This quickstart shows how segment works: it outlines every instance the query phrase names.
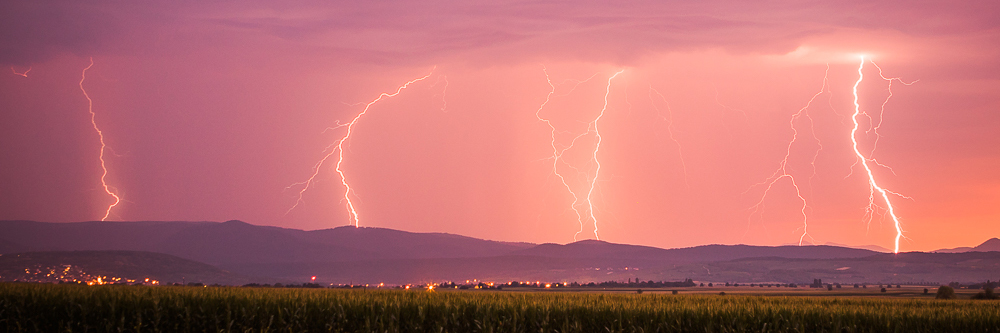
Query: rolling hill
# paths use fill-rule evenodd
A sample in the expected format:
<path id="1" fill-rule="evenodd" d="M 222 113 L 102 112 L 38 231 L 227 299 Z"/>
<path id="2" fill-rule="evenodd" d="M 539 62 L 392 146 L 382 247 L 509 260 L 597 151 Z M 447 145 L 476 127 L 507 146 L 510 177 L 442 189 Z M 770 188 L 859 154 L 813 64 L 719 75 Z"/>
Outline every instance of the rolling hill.
<path id="1" fill-rule="evenodd" d="M 562 281 L 595 282 L 631 279 L 673 281 L 689 278 L 711 282 L 768 282 L 801 283 L 817 278 L 840 283 L 866 282 L 949 281 L 972 282 L 990 278 L 1000 280 L 1000 252 L 886 254 L 870 250 L 826 245 L 790 246 L 712 245 L 672 249 L 585 240 L 563 245 L 499 242 L 443 233 L 417 233 L 381 228 L 342 227 L 312 231 L 253 225 L 238 221 L 216 222 L 114 222 L 48 223 L 26 221 L 0 221 L 0 253 L 52 251 L 142 251 L 159 253 L 208 264 L 244 276 L 253 277 L 254 282 L 305 282 L 313 275 L 322 283 L 386 283 L 395 284 L 436 281 L 461 281 L 475 279 L 493 281 Z M 993 239 L 973 249 L 987 249 L 999 242 Z"/>
<path id="2" fill-rule="evenodd" d="M 28 221 L 0 221 L 0 249 L 4 253 L 42 251 L 121 250 L 158 252 L 211 264 L 261 263 L 318 261 L 327 262 L 386 259 L 437 258 L 461 258 L 489 256 L 508 253 L 533 246 L 533 244 L 500 242 L 442 233 L 413 233 L 382 228 L 365 228 L 343 227 L 312 231 L 253 225 L 239 221 L 215 222 L 110 222 L 49 223 Z"/>
<path id="3" fill-rule="evenodd" d="M 240 284 L 247 283 L 249 279 L 217 268 L 210 265 L 160 253 L 136 251 L 59 251 L 57 252 L 40 252 L 12 253 L 0 255 L 0 281 L 65 282 L 80 281 L 91 282 L 101 276 L 105 280 L 117 278 L 145 282 L 147 278 L 164 283 L 198 282 L 208 284 Z"/>
<path id="4" fill-rule="evenodd" d="M 949 249 L 941 249 L 933 252 L 942 253 L 951 253 L 974 252 L 983 252 L 1000 251 L 1000 239 L 996 238 L 992 238 L 977 246 L 973 247 L 961 247 Z"/>
<path id="5" fill-rule="evenodd" d="M 706 245 L 686 248 L 664 249 L 654 247 L 612 243 L 593 240 L 585 240 L 563 245 L 548 243 L 513 252 L 512 255 L 536 256 L 556 258 L 591 258 L 633 260 L 650 260 L 674 262 L 700 262 L 726 260 L 751 257 L 774 257 L 824 259 L 833 258 L 849 258 L 870 256 L 879 253 L 868 250 L 822 245 L 792 246 L 713 245 Z"/>

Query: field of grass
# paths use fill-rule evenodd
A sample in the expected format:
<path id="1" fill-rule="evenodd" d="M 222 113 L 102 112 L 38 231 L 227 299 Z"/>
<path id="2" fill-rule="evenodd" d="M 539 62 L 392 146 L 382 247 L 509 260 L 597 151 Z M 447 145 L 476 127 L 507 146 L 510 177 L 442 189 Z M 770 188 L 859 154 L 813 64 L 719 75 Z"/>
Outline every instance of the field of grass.
<path id="1" fill-rule="evenodd" d="M 937 291 L 937 286 L 904 286 L 900 288 L 887 288 L 885 292 L 881 292 L 880 288 L 873 286 L 866 288 L 853 288 L 849 286 L 830 290 L 823 288 L 812 288 L 801 286 L 796 288 L 778 287 L 728 287 L 716 286 L 712 287 L 651 288 L 625 288 L 621 287 L 601 288 L 578 288 L 568 287 L 555 289 L 517 288 L 505 287 L 505 291 L 573 292 L 626 293 L 635 293 L 640 289 L 645 294 L 670 294 L 675 290 L 680 295 L 716 295 L 723 292 L 729 295 L 761 296 L 818 297 L 862 297 L 885 298 L 934 299 Z M 958 299 L 969 299 L 975 294 L 982 291 L 981 289 L 954 289 Z M 924 289 L 928 289 L 928 293 L 924 294 Z"/>
<path id="2" fill-rule="evenodd" d="M 728 294 L 674 295 L 660 292 L 634 293 L 471 291 L 288 289 L 272 288 L 95 286 L 0 283 L 0 332 L 610 332 L 1000 332 L 1000 301 L 985 301 L 879 297 L 799 297 Z"/>

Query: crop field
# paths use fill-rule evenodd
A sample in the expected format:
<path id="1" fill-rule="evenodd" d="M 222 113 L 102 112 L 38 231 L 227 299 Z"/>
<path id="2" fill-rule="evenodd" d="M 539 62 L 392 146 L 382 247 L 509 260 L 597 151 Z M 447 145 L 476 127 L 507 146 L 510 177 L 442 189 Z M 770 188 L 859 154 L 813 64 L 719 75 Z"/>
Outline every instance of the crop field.
<path id="1" fill-rule="evenodd" d="M 553 289 L 525 288 L 515 288 L 505 287 L 503 291 L 536 292 L 557 292 L 604 293 L 633 294 L 640 290 L 645 294 L 672 294 L 673 291 L 677 291 L 679 295 L 718 295 L 721 291 L 728 295 L 754 296 L 825 297 L 866 297 L 887 298 L 934 299 L 937 287 L 913 286 L 889 289 L 885 292 L 881 292 L 879 288 L 872 286 L 864 289 L 858 288 L 846 288 L 834 289 L 829 291 L 825 288 L 810 288 L 806 287 L 790 288 L 774 288 L 742 287 L 692 287 L 670 288 L 572 288 L 572 287 Z M 956 293 L 959 298 L 967 299 L 981 290 L 957 289 Z M 928 294 L 923 293 L 924 288 L 928 289 Z"/>
<path id="2" fill-rule="evenodd" d="M 692 294 L 664 292 L 554 292 L 418 290 L 365 290 L 196 287 L 91 286 L 35 284 L 0 284 L 0 332 L 1000 332 L 1000 301 L 940 300 L 919 297 L 811 296 L 755 295 L 737 293 L 717 294 Z"/>

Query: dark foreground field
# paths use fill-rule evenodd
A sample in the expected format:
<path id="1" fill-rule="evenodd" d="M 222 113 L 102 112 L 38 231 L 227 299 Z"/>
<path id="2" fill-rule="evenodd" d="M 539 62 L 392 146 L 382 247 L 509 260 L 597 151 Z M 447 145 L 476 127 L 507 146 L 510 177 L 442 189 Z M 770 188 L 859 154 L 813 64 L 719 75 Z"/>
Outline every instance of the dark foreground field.
<path id="1" fill-rule="evenodd" d="M 575 293 L 396 290 L 366 290 L 96 286 L 27 284 L 0 284 L 0 332 L 371 332 L 1000 332 L 1000 301 L 907 299 L 872 297 L 787 297 L 783 296 Z"/>

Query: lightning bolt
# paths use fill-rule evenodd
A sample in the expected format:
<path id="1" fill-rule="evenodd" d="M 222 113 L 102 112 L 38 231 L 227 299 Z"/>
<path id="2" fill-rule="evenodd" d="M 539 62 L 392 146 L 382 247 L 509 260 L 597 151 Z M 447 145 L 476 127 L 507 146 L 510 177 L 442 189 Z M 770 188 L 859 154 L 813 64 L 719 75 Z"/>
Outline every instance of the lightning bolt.
<path id="1" fill-rule="evenodd" d="M 556 92 L 557 85 L 553 83 L 547 69 L 543 68 L 543 72 L 551 89 L 545 100 L 536 111 L 536 118 L 550 127 L 550 145 L 552 149 L 552 168 L 553 172 L 573 198 L 573 202 L 570 206 L 577 218 L 580 228 L 574 235 L 574 241 L 577 240 L 578 235 L 584 231 L 585 215 L 593 222 L 595 227 L 594 232 L 595 236 L 599 241 L 599 235 L 597 231 L 597 221 L 593 212 L 592 195 L 600 168 L 599 160 L 597 158 L 601 138 L 597 125 L 607 108 L 607 98 L 610 91 L 611 80 L 624 71 L 622 70 L 609 77 L 605 97 L 605 102 L 600 114 L 592 121 L 588 123 L 588 127 L 586 131 L 575 136 L 567 147 L 559 148 L 556 142 L 557 129 L 550 119 L 545 118 L 540 114 Z M 597 170 L 593 178 L 587 177 L 586 181 L 590 186 L 584 201 L 587 207 L 586 213 L 581 212 L 581 198 L 569 183 L 563 174 L 559 172 L 559 166 L 564 154 L 576 146 L 577 141 L 592 133 L 596 136 L 597 142 L 591 160 L 597 163 Z M 581 84 L 595 78 L 596 74 L 583 81 L 574 81 L 575 85 L 570 91 L 574 90 Z M 579 173 L 583 173 L 577 168 L 563 161 L 566 166 L 575 170 Z"/>
<path id="2" fill-rule="evenodd" d="M 432 87 L 437 86 L 440 81 L 444 81 L 444 86 L 441 93 L 442 105 L 443 106 L 439 109 L 443 112 L 447 112 L 447 100 L 446 96 L 447 92 L 447 89 L 449 85 L 449 81 L 447 80 L 447 76 L 438 76 L 438 81 L 433 84 Z M 434 97 L 438 97 L 435 94 Z"/>
<path id="3" fill-rule="evenodd" d="M 106 193 L 114 198 L 114 203 L 110 204 L 106 210 L 106 214 L 102 217 L 101 221 L 105 221 L 109 216 L 112 209 L 118 205 L 121 201 L 120 197 L 115 193 L 111 189 L 107 183 L 106 178 L 108 171 L 104 158 L 105 154 L 106 146 L 103 133 L 99 128 L 96 122 L 96 115 L 93 109 L 93 103 L 91 99 L 84 88 L 83 84 L 86 78 L 86 71 L 94 65 L 93 59 L 90 57 L 90 62 L 87 67 L 83 69 L 79 86 L 88 102 L 88 110 L 91 116 L 91 122 L 94 129 L 98 135 L 101 145 L 99 157 L 101 164 L 102 171 L 101 182 Z"/>
<path id="4" fill-rule="evenodd" d="M 594 230 L 595 238 L 599 240 L 597 220 L 594 214 L 594 211 L 592 197 L 600 171 L 601 167 L 600 161 L 598 159 L 598 154 L 602 141 L 602 137 L 598 128 L 598 122 L 603 116 L 608 106 L 608 97 L 610 93 L 611 85 L 613 79 L 624 72 L 624 69 L 619 71 L 607 79 L 606 92 L 604 98 L 604 104 L 600 113 L 594 121 L 590 123 L 588 130 L 592 129 L 597 141 L 594 149 L 592 159 L 596 165 L 596 169 L 593 177 L 590 182 L 590 187 L 587 196 L 587 202 L 589 215 L 594 224 Z"/>
<path id="5" fill-rule="evenodd" d="M 875 192 L 878 192 L 886 204 L 887 210 L 894 223 L 896 234 L 894 245 L 894 253 L 899 253 L 899 241 L 903 237 L 901 225 L 899 220 L 890 201 L 888 194 L 900 195 L 883 188 L 877 184 L 870 166 L 869 162 L 877 165 L 881 165 L 873 158 L 865 157 L 858 148 L 857 133 L 859 127 L 858 116 L 864 113 L 860 110 L 858 87 L 864 79 L 863 69 L 865 62 L 864 56 L 861 56 L 858 72 L 859 77 L 853 87 L 854 103 L 855 110 L 852 116 L 853 126 L 851 133 L 851 139 L 856 157 L 855 165 L 860 164 L 865 170 L 868 177 L 868 181 L 870 189 L 869 205 L 866 209 L 866 215 L 870 218 L 877 208 L 875 204 Z M 891 97 L 891 81 L 900 79 L 896 78 L 887 78 L 883 76 L 881 69 L 872 61 L 870 62 L 879 69 L 880 77 L 890 83 L 889 97 Z M 882 112 L 884 112 L 885 105 L 888 101 L 888 96 L 882 104 Z M 877 129 L 881 124 L 881 116 L 878 124 L 872 128 Z"/>
<path id="6" fill-rule="evenodd" d="M 745 111 L 741 109 L 732 108 L 722 103 L 719 98 L 719 92 L 717 88 L 715 90 L 715 103 L 727 111 L 732 112 L 737 112 L 741 115 L 745 122 L 748 121 L 748 117 Z M 725 122 L 721 123 L 726 127 L 727 131 L 729 131 L 729 135 L 732 136 L 732 133 L 728 125 L 727 126 Z M 725 115 L 725 113 L 722 114 Z"/>
<path id="7" fill-rule="evenodd" d="M 673 130 L 674 120 L 673 122 L 672 110 L 669 103 L 663 94 L 662 94 L 650 85 L 649 90 L 649 96 L 651 104 L 661 119 L 667 122 L 667 130 L 669 139 L 674 142 L 677 147 L 678 154 L 684 175 L 684 178 L 686 187 L 690 187 L 688 180 L 688 174 L 686 164 L 681 146 L 678 140 L 674 137 Z M 653 100 L 653 94 L 656 93 L 666 106 L 667 116 L 663 116 Z"/>
<path id="8" fill-rule="evenodd" d="M 751 217 L 755 214 L 762 214 L 763 206 L 764 201 L 772 188 L 782 179 L 788 179 L 790 184 L 795 191 L 797 197 L 802 203 L 800 210 L 802 217 L 802 228 L 803 232 L 800 236 L 799 243 L 800 247 L 807 236 L 813 239 L 808 233 L 808 215 L 807 211 L 809 208 L 808 202 L 803 195 L 795 176 L 790 173 L 788 169 L 788 161 L 791 156 L 791 149 L 798 139 L 799 131 L 795 125 L 797 121 L 804 117 L 808 121 L 813 139 L 819 147 L 814 154 L 810 163 L 812 167 L 812 173 L 810 179 L 815 175 L 816 171 L 815 162 L 822 147 L 820 140 L 815 136 L 814 123 L 808 111 L 814 101 L 821 95 L 829 91 L 828 77 L 829 71 L 829 65 L 827 65 L 821 89 L 811 97 L 804 107 L 800 109 L 789 118 L 789 126 L 792 131 L 792 137 L 786 148 L 786 153 L 775 172 L 764 181 L 751 186 L 751 189 L 758 186 L 767 185 L 759 201 L 752 208 Z"/>
<path id="9" fill-rule="evenodd" d="M 341 183 L 344 187 L 343 199 L 346 204 L 347 209 L 355 227 L 359 227 L 359 219 L 358 214 L 350 197 L 352 189 L 346 178 L 345 174 L 342 168 L 342 164 L 344 160 L 344 143 L 349 140 L 354 131 L 354 127 L 363 116 L 368 113 L 371 107 L 383 99 L 396 96 L 412 84 L 422 81 L 432 76 L 433 71 L 425 76 L 410 80 L 398 87 L 394 92 L 390 93 L 383 92 L 376 98 L 365 105 L 364 109 L 353 118 L 349 123 L 341 124 L 338 122 L 336 126 L 328 128 L 324 131 L 346 127 L 346 133 L 324 150 L 325 154 L 313 167 L 313 173 L 306 181 L 292 184 L 285 189 L 299 185 L 303 185 L 302 189 L 298 192 L 298 197 L 295 204 L 286 212 L 286 215 L 303 202 L 303 194 L 314 182 L 323 164 L 334 155 L 338 157 L 335 166 L 335 170 L 341 179 Z"/>
<path id="10" fill-rule="evenodd" d="M 870 126 L 866 133 L 875 133 L 875 139 L 871 150 L 869 156 L 873 156 L 877 147 L 878 142 L 881 137 L 878 131 L 882 124 L 884 119 L 885 107 L 893 95 L 892 86 L 893 81 L 897 81 L 908 86 L 920 81 L 916 80 L 908 83 L 897 77 L 889 78 L 885 77 L 882 70 L 872 59 L 867 60 L 878 69 L 879 75 L 883 80 L 887 81 L 887 90 L 888 94 L 881 104 L 877 124 L 868 114 L 863 112 L 864 115 L 869 118 Z M 892 172 L 892 168 L 882 164 L 878 164 L 878 165 L 888 169 Z M 874 164 L 878 162 L 873 159 Z"/>
<path id="11" fill-rule="evenodd" d="M 30 67 L 25 71 L 21 73 L 19 73 L 15 70 L 13 66 L 11 68 L 13 74 L 25 77 L 26 79 L 28 76 L 28 72 L 30 72 L 32 68 Z"/>
<path id="12" fill-rule="evenodd" d="M 551 80 L 546 68 L 543 67 L 543 73 L 545 74 L 547 82 L 550 86 L 550 91 L 547 95 L 545 100 L 536 111 L 536 118 L 545 123 L 550 127 L 550 145 L 553 150 L 552 161 L 552 168 L 553 172 L 560 180 L 563 185 L 573 198 L 573 202 L 570 207 L 574 212 L 580 225 L 580 230 L 574 236 L 574 242 L 577 235 L 582 232 L 584 227 L 583 216 L 577 207 L 578 206 L 579 198 L 576 193 L 567 182 L 565 177 L 559 172 L 558 167 L 560 160 L 565 152 L 574 147 L 576 141 L 587 133 L 582 133 L 576 136 L 566 148 L 559 149 L 556 144 L 556 138 L 557 130 L 550 120 L 542 117 L 541 113 L 545 106 L 550 102 L 553 95 L 556 91 L 556 86 Z M 571 92 L 579 85 L 592 79 L 595 75 L 583 81 L 576 81 L 576 83 L 570 91 Z M 572 169 L 572 165 L 567 164 Z"/>

